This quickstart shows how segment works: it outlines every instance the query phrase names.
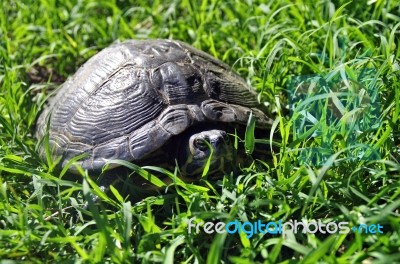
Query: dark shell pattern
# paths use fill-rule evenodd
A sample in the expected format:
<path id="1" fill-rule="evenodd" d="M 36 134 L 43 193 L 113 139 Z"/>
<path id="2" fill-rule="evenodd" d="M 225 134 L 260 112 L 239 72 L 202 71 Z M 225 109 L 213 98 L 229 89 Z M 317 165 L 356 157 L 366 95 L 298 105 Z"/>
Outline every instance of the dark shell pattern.
<path id="1" fill-rule="evenodd" d="M 86 170 L 100 170 L 110 159 L 120 159 L 130 161 L 138 161 L 163 146 L 172 136 L 177 135 L 194 125 L 210 122 L 220 122 L 242 124 L 247 123 L 250 112 L 255 116 L 259 127 L 268 127 L 272 122 L 260 109 L 256 94 L 241 77 L 231 71 L 227 65 L 207 54 L 179 41 L 167 40 L 130 40 L 104 49 L 90 59 L 70 78 L 62 85 L 38 119 L 37 128 L 37 137 L 42 138 L 48 131 L 50 148 L 53 152 L 54 157 L 60 157 L 62 166 L 79 154 L 87 153 L 87 156 L 77 162 Z"/>

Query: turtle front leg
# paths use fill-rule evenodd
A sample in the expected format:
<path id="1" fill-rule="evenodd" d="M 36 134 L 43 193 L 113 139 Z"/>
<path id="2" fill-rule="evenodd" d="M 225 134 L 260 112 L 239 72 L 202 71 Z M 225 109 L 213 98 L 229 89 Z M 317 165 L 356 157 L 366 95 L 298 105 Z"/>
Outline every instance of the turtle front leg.
<path id="1" fill-rule="evenodd" d="M 133 160 L 137 160 L 146 156 L 146 155 L 155 151 L 165 144 L 173 135 L 178 135 L 196 123 L 203 121 L 204 117 L 199 107 L 196 105 L 178 104 L 180 105 L 173 105 L 166 108 L 157 119 L 145 125 L 131 134 L 129 138 L 129 149 Z"/>
<path id="2" fill-rule="evenodd" d="M 267 117 L 265 115 L 262 111 L 256 108 L 251 108 L 243 106 L 232 104 L 228 104 L 213 100 L 205 100 L 201 105 L 201 109 L 204 115 L 208 119 L 214 121 L 230 123 L 238 123 L 246 125 L 251 112 L 257 121 L 257 125 L 262 128 L 267 128 L 271 126 L 273 121 Z"/>

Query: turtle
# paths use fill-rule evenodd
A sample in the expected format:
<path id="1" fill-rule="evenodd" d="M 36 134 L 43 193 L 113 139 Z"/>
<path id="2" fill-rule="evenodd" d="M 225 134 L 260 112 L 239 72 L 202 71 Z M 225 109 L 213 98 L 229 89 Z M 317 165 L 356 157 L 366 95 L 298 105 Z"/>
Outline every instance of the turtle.
<path id="1" fill-rule="evenodd" d="M 75 162 L 84 169 L 93 172 L 99 172 L 111 160 L 124 160 L 137 164 L 152 163 L 156 165 L 166 162 L 173 165 L 178 164 L 182 176 L 191 179 L 198 177 L 210 157 L 210 172 L 223 170 L 225 165 L 232 161 L 232 144 L 228 134 L 238 126 L 245 126 L 251 113 L 256 120 L 257 127 L 267 129 L 273 121 L 264 113 L 263 105 L 258 101 L 257 92 L 226 64 L 208 54 L 180 41 L 175 40 L 155 39 L 153 40 L 129 40 L 109 46 L 96 54 L 80 67 L 75 74 L 62 84 L 38 118 L 36 132 L 37 138 L 41 140 L 47 136 L 52 157 L 60 160 L 59 165 L 64 168 L 75 156 L 84 155 Z M 41 144 L 40 155 L 45 156 L 45 144 Z M 69 166 L 71 173 L 77 173 L 76 166 Z M 119 165 L 109 164 L 110 168 Z"/>

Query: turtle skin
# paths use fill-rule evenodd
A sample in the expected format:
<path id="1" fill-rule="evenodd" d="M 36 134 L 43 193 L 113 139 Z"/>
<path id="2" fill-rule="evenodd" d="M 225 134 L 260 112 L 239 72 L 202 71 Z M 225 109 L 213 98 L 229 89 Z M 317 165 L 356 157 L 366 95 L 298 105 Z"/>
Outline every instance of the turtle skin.
<path id="1" fill-rule="evenodd" d="M 62 85 L 38 119 L 36 137 L 41 139 L 48 133 L 49 146 L 54 158 L 60 158 L 60 164 L 63 168 L 70 160 L 78 155 L 87 154 L 76 162 L 84 169 L 98 172 L 109 160 L 116 159 L 137 162 L 158 150 L 173 137 L 180 134 L 192 126 L 213 123 L 238 124 L 245 125 L 251 112 L 255 116 L 258 127 L 265 128 L 271 125 L 271 120 L 264 114 L 258 101 L 256 92 L 249 87 L 241 77 L 231 71 L 230 67 L 209 55 L 182 42 L 173 40 L 130 40 L 104 49 L 91 58 L 70 78 Z M 40 153 L 44 157 L 45 149 L 41 147 Z M 71 166 L 73 172 L 75 167 Z"/>

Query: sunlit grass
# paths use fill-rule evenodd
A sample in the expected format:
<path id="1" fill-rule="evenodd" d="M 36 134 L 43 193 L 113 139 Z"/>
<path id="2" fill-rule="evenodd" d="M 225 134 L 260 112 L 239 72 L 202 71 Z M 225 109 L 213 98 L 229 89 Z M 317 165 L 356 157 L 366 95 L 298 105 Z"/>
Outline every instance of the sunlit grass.
<path id="1" fill-rule="evenodd" d="M 197 263 L 317 263 L 393 263 L 400 260 L 400 167 L 399 163 L 400 63 L 400 6 L 398 1 L 272 1 L 268 3 L 212 0 L 195 3 L 191 1 L 65 1 L 44 0 L 40 1 L 2 1 L 0 18 L 0 259 L 38 263 L 64 261 L 96 263 L 176 262 Z M 54 169 L 57 161 L 40 159 L 37 152 L 40 143 L 34 137 L 36 119 L 51 92 L 95 53 L 112 43 L 131 38 L 170 38 L 184 41 L 226 62 L 255 88 L 275 121 L 271 133 L 262 138 L 253 139 L 250 132 L 240 136 L 242 146 L 252 152 L 253 147 L 273 152 L 269 160 L 256 160 L 236 172 L 228 173 L 218 181 L 203 179 L 195 184 L 186 183 L 177 178 L 178 172 L 150 166 L 142 168 L 116 160 L 137 173 L 104 193 L 86 171 L 81 171 L 82 176 L 72 181 L 67 170 L 60 172 Z M 352 226 L 378 223 L 384 226 L 384 234 L 293 234 L 284 239 L 277 235 L 257 234 L 248 239 L 244 233 L 239 235 L 188 233 L 187 220 L 193 217 L 198 221 L 279 221 L 298 220 L 347 221 Z M 165 191 L 153 192 L 147 197 L 137 195 L 135 188 L 136 177 L 144 178 L 159 186 L 166 185 L 157 178 L 162 174 L 171 179 Z M 93 195 L 97 195 L 99 203 L 93 203 Z M 291 95 L 300 93 L 293 102 Z"/>

